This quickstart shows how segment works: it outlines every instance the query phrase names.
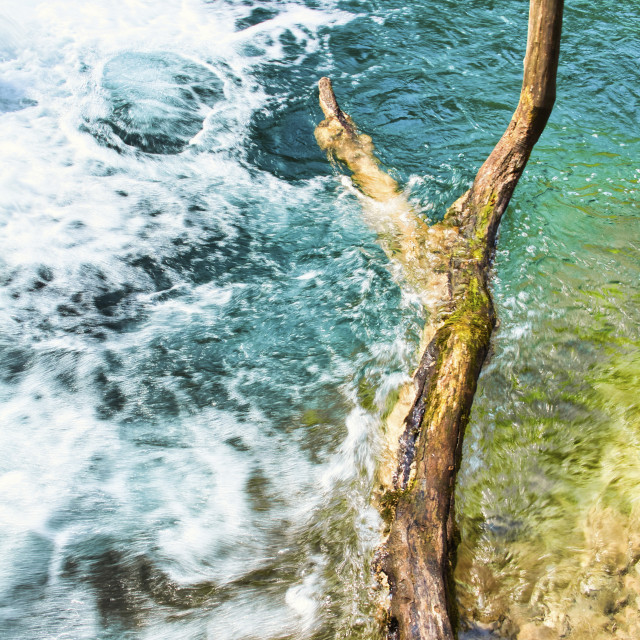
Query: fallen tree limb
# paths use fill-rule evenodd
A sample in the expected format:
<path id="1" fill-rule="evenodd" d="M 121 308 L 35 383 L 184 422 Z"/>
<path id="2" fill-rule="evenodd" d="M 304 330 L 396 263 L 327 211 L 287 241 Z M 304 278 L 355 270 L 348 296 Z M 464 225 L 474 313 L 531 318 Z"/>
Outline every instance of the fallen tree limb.
<path id="1" fill-rule="evenodd" d="M 555 87 L 564 0 L 530 0 L 528 39 L 520 101 L 505 133 L 480 169 L 471 188 L 450 207 L 441 223 L 428 227 L 413 216 L 395 181 L 379 168 L 370 137 L 360 134 L 352 120 L 340 110 L 328 78 L 320 80 L 320 103 L 327 118 L 316 129 L 318 144 L 353 171 L 353 180 L 365 195 L 390 205 L 386 223 L 373 223 L 380 231 L 390 222 L 400 247 L 399 256 L 411 280 L 422 280 L 428 317 L 424 341 L 426 346 L 414 378 L 414 397 L 408 408 L 399 442 L 397 471 L 382 501 L 391 517 L 389 534 L 379 557 L 379 569 L 385 574 L 390 588 L 389 637 L 400 640 L 451 640 L 455 635 L 457 617 L 452 573 L 457 545 L 454 516 L 455 479 L 460 462 L 462 441 L 478 379 L 495 323 L 495 314 L 488 286 L 488 273 L 499 223 L 535 144 L 544 129 L 555 100 Z"/>

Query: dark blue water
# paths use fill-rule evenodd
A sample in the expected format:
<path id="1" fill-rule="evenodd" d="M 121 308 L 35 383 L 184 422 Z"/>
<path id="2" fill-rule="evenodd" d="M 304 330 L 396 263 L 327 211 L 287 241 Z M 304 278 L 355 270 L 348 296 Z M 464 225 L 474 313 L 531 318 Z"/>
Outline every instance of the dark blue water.
<path id="1" fill-rule="evenodd" d="M 524 2 L 184 2 L 46 3 L 9 1 L 0 11 L 0 354 L 0 537 L 0 628 L 5 638 L 376 638 L 378 594 L 369 567 L 381 523 L 370 505 L 388 395 L 409 377 L 423 320 L 418 295 L 400 282 L 361 215 L 361 206 L 314 143 L 313 130 L 321 118 L 315 85 L 321 75 L 330 75 L 345 111 L 374 139 L 381 158 L 423 214 L 435 220 L 465 188 L 503 130 L 518 99 L 527 17 Z M 495 293 L 501 321 L 468 432 L 458 500 L 463 538 L 458 575 L 462 615 L 468 632 L 524 638 L 636 637 L 637 535 L 638 320 L 638 179 L 637 5 L 577 2 L 567 6 L 557 105 L 503 222 L 495 268 Z"/>

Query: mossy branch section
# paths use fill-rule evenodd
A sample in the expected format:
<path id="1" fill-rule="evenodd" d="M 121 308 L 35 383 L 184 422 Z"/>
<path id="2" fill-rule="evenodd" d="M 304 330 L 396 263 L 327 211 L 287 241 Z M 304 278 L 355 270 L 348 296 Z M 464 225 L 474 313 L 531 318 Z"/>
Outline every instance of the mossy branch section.
<path id="1" fill-rule="evenodd" d="M 380 502 L 390 523 L 389 535 L 378 556 L 378 566 L 387 578 L 390 589 L 389 638 L 395 640 L 452 640 L 456 634 L 456 605 L 452 575 L 457 545 L 454 515 L 455 481 L 460 462 L 462 443 L 480 371 L 488 350 L 495 317 L 488 285 L 488 273 L 499 223 L 534 146 L 543 131 L 553 106 L 564 0 L 530 0 L 528 39 L 523 82 L 519 104 L 505 133 L 480 169 L 470 190 L 455 202 L 446 213 L 443 222 L 428 229 L 429 238 L 447 238 L 446 244 L 428 240 L 418 244 L 437 258 L 429 264 L 447 273 L 446 285 L 436 289 L 440 300 L 431 308 L 431 337 L 414 378 L 416 394 L 401 437 L 395 487 Z M 319 144 L 353 170 L 354 180 L 366 195 L 386 202 L 398 196 L 398 186 L 378 165 L 370 138 L 359 133 L 350 118 L 340 111 L 328 78 L 320 81 L 320 102 L 327 119 L 315 129 Z M 404 235 L 407 247 L 416 243 L 418 226 Z M 425 287 L 429 286 L 429 274 L 425 273 Z"/>
<path id="2" fill-rule="evenodd" d="M 452 577 L 456 538 L 454 522 L 454 492 L 456 475 L 460 462 L 462 442 L 480 371 L 488 350 L 495 317 L 482 264 L 470 257 L 452 268 L 454 298 L 450 313 L 443 321 L 425 352 L 428 356 L 427 374 L 406 423 L 405 440 L 415 439 L 402 447 L 398 478 L 399 496 L 380 568 L 387 576 L 391 589 L 390 618 L 393 638 L 453 638 L 457 618 Z"/>

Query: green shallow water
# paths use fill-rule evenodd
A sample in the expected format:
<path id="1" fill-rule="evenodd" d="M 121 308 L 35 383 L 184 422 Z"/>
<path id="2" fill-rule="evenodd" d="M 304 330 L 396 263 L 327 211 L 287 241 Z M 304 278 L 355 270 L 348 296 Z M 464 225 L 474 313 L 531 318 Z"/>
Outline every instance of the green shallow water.
<path id="1" fill-rule="evenodd" d="M 483 371 L 465 444 L 463 467 L 457 494 L 462 537 L 457 574 L 461 604 L 466 617 L 515 638 L 519 627 L 525 628 L 520 637 L 612 637 L 637 638 L 638 553 L 640 394 L 639 306 L 637 252 L 640 240 L 631 205 L 608 202 L 606 212 L 569 201 L 552 188 L 530 198 L 522 194 L 512 214 L 520 214 L 520 225 L 512 215 L 504 226 L 496 263 L 495 292 L 501 320 L 490 359 Z M 524 627 L 529 622 L 552 629 Z"/>
<path id="2" fill-rule="evenodd" d="M 457 571 L 461 607 L 466 620 L 502 636 L 524 638 L 638 638 L 638 489 L 640 414 L 640 303 L 638 159 L 640 148 L 630 116 L 637 113 L 638 99 L 631 75 L 625 74 L 627 56 L 637 47 L 629 35 L 638 22 L 638 11 L 597 20 L 604 13 L 583 13 L 568 5 L 557 105 L 503 222 L 494 269 L 494 291 L 500 319 L 492 353 L 483 371 L 465 444 L 464 459 L 457 494 L 462 540 Z M 573 28 L 604 30 L 583 63 Z"/>

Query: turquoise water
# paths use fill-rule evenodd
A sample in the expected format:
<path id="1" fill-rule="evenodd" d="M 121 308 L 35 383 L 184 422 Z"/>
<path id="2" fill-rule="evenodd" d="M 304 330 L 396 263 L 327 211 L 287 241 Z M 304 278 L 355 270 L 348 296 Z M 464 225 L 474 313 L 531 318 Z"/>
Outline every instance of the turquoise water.
<path id="1" fill-rule="evenodd" d="M 381 158 L 425 217 L 436 220 L 467 185 L 506 125 L 518 98 L 527 9 L 523 2 L 148 2 L 7 2 L 0 11 L 0 352 L 0 540 L 0 630 L 5 638 L 377 638 L 377 594 L 369 566 L 381 523 L 370 504 L 386 399 L 412 372 L 422 319 L 418 295 L 400 282 L 361 215 L 361 206 L 318 149 L 312 131 L 320 119 L 315 83 L 330 74 L 344 108 L 374 140 Z M 493 285 L 501 323 L 482 379 L 467 436 L 458 500 L 463 541 L 457 576 L 466 636 L 595 637 L 637 637 L 637 450 L 640 299 L 638 295 L 638 159 L 636 67 L 640 10 L 636 4 L 576 2 L 567 7 L 556 108 L 502 224 Z"/>

